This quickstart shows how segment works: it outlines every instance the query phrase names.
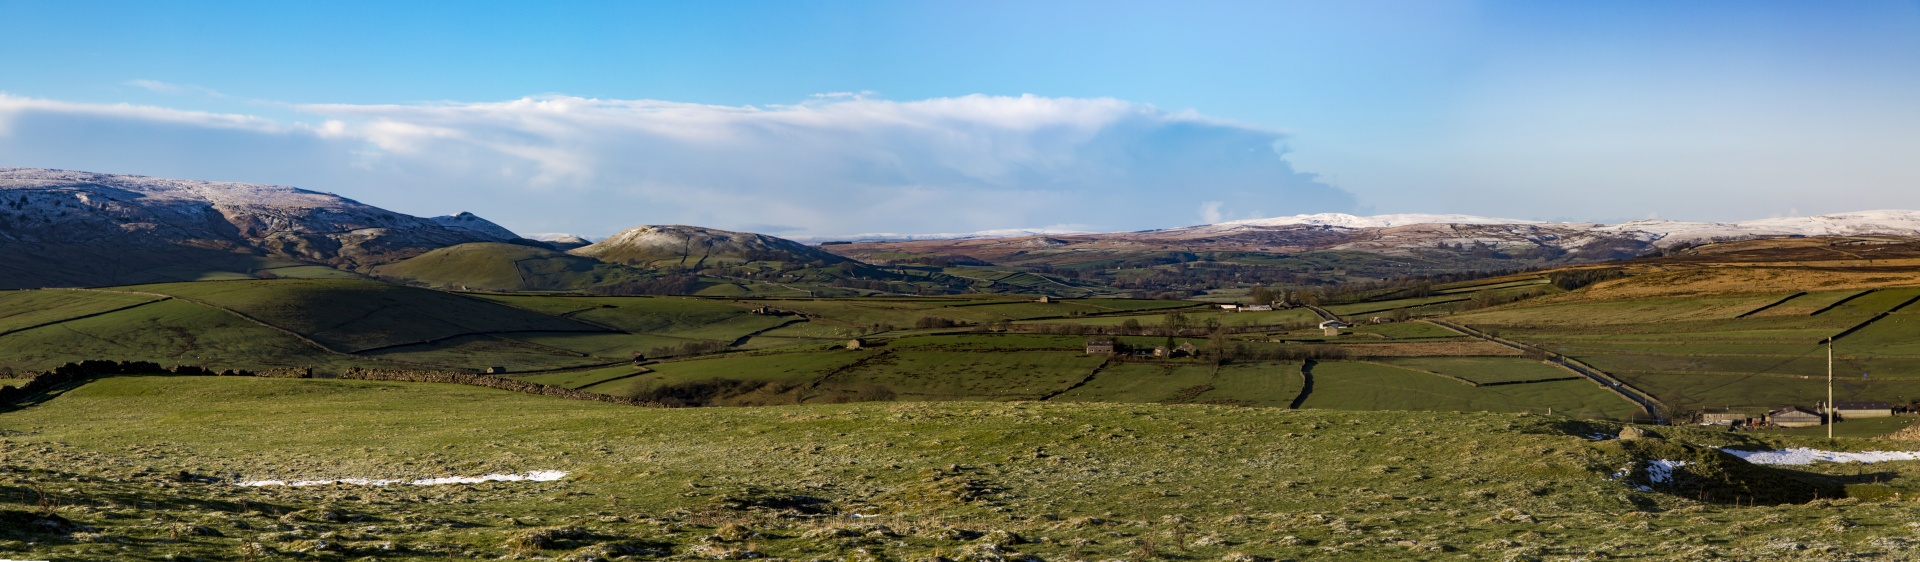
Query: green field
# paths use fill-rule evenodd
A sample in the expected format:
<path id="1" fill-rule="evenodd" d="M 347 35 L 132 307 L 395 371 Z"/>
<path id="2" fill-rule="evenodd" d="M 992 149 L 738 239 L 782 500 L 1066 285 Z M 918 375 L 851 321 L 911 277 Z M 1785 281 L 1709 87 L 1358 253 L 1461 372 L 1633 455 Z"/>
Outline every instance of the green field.
<path id="1" fill-rule="evenodd" d="M 131 289 L 159 293 L 230 310 L 270 325 L 304 335 L 337 351 L 348 352 L 428 342 L 466 334 L 533 331 L 602 331 L 606 329 L 458 295 L 422 289 L 364 281 L 330 280 L 274 280 L 168 284 L 140 286 Z"/>
<path id="2" fill-rule="evenodd" d="M 1425 358 L 1392 358 L 1378 360 L 1383 363 L 1446 374 L 1482 384 L 1488 383 L 1537 380 L 1579 376 L 1574 373 L 1539 361 L 1514 357 L 1429 357 Z"/>
<path id="3" fill-rule="evenodd" d="M 263 327 L 226 312 L 178 300 L 168 300 L 124 310 L 0 336 L 0 366 L 23 370 L 45 370 L 78 359 L 144 360 L 175 364 L 203 365 L 218 368 L 259 368 L 338 365 L 348 360 L 285 333 Z"/>
<path id="4" fill-rule="evenodd" d="M 1758 490 L 1772 497 L 1860 494 L 1860 498 L 1752 506 L 1698 501 L 1692 488 L 1640 492 L 1611 474 L 1654 457 L 1720 461 L 1707 446 L 1814 445 L 1792 437 L 1662 428 L 1677 441 L 1633 446 L 1581 436 L 1612 427 L 1540 415 L 1309 411 L 1200 405 L 919 403 L 664 410 L 570 401 L 453 385 L 224 377 L 117 377 L 92 382 L 30 408 L 0 412 L 7 450 L 0 486 L 0 515 L 26 522 L 50 512 L 87 530 L 28 525 L 0 529 L 0 557 L 85 561 L 137 559 L 466 559 L 537 556 L 554 559 L 649 551 L 644 557 L 838 559 L 881 553 L 902 559 L 1016 554 L 1044 559 L 1352 559 L 1581 557 L 1604 551 L 1609 559 L 1710 559 L 1777 549 L 1781 541 L 1820 545 L 1822 555 L 1848 559 L 1911 558 L 1917 545 L 1885 538 L 1907 532 L 1911 504 L 1894 496 L 1920 490 L 1920 462 L 1880 463 L 1864 481 L 1853 466 L 1686 468 L 1704 490 Z M 419 478 L 564 470 L 563 480 L 442 486 L 235 487 L 231 479 Z M 542 529 L 558 529 L 547 542 L 523 540 Z"/>
<path id="5" fill-rule="evenodd" d="M 100 291 L 60 290 L 22 290 L 18 291 L 0 291 L 0 333 L 12 332 L 91 314 L 96 314 L 155 301 L 161 298 L 156 296 Z"/>
<path id="6" fill-rule="evenodd" d="M 863 385 L 876 385 L 890 389 L 902 398 L 921 400 L 996 400 L 1035 399 L 1066 388 L 1083 379 L 1106 359 L 1075 352 L 1031 352 L 1027 351 L 983 352 L 959 352 L 902 350 L 874 359 L 824 384 L 829 387 L 846 388 Z"/>
<path id="7" fill-rule="evenodd" d="M 569 371 L 521 375 L 513 375 L 513 379 L 575 389 L 582 389 L 605 383 L 615 382 L 647 372 L 648 369 L 626 364 L 615 366 Z"/>
<path id="8" fill-rule="evenodd" d="M 1313 388 L 1302 406 L 1309 408 L 1367 410 L 1488 411 L 1545 413 L 1550 407 L 1557 413 L 1595 417 L 1631 418 L 1640 411 L 1633 404 L 1585 380 L 1478 387 L 1425 373 L 1384 365 L 1350 362 L 1325 362 L 1313 368 Z"/>

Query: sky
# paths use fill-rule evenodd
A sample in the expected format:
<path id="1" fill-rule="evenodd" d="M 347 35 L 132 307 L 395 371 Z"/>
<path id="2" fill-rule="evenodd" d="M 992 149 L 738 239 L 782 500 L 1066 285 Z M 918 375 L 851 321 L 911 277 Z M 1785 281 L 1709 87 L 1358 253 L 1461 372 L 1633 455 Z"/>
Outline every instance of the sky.
<path id="1" fill-rule="evenodd" d="M 300 186 L 423 217 L 469 210 L 521 233 L 566 232 L 600 237 L 641 224 L 688 224 L 796 237 L 1024 229 L 1124 231 L 1306 213 L 1454 213 L 1526 219 L 1612 222 L 1644 218 L 1731 220 L 1920 206 L 1920 1 L 1774 2 L 1765 1 L 1045 2 L 116 2 L 0 0 L 0 165 Z"/>

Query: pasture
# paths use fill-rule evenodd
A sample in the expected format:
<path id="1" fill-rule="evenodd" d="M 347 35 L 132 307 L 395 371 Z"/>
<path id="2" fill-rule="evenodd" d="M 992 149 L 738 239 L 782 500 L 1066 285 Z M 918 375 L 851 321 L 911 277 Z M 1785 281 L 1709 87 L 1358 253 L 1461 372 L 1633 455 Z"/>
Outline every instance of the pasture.
<path id="1" fill-rule="evenodd" d="M 1854 487 L 1852 466 L 1702 472 L 1707 486 L 1762 487 L 1781 496 L 1856 489 L 1864 497 L 1806 505 L 1703 503 L 1689 490 L 1639 492 L 1611 475 L 1617 468 L 1691 452 L 1591 441 L 1583 435 L 1616 427 L 1542 415 L 1311 411 L 1206 405 L 1001 403 L 907 403 L 746 408 L 648 409 L 532 396 L 466 386 L 331 380 L 127 376 L 95 380 L 33 407 L 0 412 L 6 450 L 7 481 L 0 514 L 36 514 L 34 490 L 47 492 L 50 512 L 86 531 L 7 529 L 0 556 L 81 561 L 174 558 L 448 559 L 598 556 L 645 551 L 648 557 L 842 558 L 877 552 L 908 559 L 987 550 L 1056 559 L 1131 559 L 1167 552 L 1194 559 L 1319 557 L 1335 546 L 1342 558 L 1401 559 L 1448 551 L 1507 557 L 1605 552 L 1611 557 L 1720 557 L 1789 539 L 1847 557 L 1916 555 L 1913 545 L 1884 541 L 1910 519 L 1909 502 L 1892 500 L 1896 493 L 1920 492 L 1920 462 L 1876 464 L 1873 488 Z M 418 478 L 563 470 L 561 480 L 440 486 L 239 487 L 237 479 Z M 1767 447 L 1816 443 L 1798 438 L 1669 428 L 1661 430 L 1692 444 Z M 1356 528 L 1390 537 L 1388 541 L 1351 541 Z M 1842 506 L 1849 526 L 1828 525 Z M 1735 528 L 1736 523 L 1764 527 L 1763 536 Z M 1649 534 L 1640 522 L 1678 532 Z M 1551 541 L 1530 535 L 1552 527 Z"/>

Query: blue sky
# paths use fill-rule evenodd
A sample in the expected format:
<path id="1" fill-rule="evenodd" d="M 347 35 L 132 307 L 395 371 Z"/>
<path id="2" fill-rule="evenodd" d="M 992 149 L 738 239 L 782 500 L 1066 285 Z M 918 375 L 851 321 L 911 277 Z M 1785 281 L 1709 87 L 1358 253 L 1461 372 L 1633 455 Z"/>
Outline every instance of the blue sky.
<path id="1" fill-rule="evenodd" d="M 329 191 L 416 215 L 471 210 L 518 231 L 606 234 L 642 223 L 689 223 L 797 236 L 1047 227 L 1124 230 L 1309 212 L 1444 212 L 1540 219 L 1611 221 L 1647 217 L 1723 220 L 1881 208 L 1920 208 L 1920 34 L 1920 2 L 555 2 L 0 2 L 0 164 L 284 184 Z"/>

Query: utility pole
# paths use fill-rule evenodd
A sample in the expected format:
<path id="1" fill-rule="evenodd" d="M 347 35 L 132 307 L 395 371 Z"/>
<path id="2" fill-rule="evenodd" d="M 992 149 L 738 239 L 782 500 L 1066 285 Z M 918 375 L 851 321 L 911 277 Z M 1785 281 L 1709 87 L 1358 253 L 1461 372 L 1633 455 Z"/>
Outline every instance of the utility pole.
<path id="1" fill-rule="evenodd" d="M 1828 338 L 1827 361 L 1827 437 L 1830 441 L 1833 437 L 1833 426 L 1835 419 L 1836 408 L 1833 399 L 1833 348 L 1834 342 L 1832 337 Z"/>

